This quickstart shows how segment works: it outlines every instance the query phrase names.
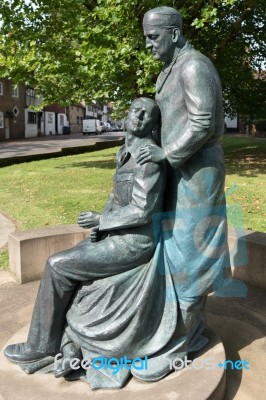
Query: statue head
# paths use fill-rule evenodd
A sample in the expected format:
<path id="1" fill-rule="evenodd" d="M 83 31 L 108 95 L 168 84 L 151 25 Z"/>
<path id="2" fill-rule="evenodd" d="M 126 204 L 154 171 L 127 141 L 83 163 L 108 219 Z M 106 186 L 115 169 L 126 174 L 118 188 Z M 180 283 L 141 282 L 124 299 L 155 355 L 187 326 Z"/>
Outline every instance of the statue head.
<path id="1" fill-rule="evenodd" d="M 159 7 L 150 10 L 144 15 L 143 24 L 144 35 L 146 38 L 146 48 L 151 50 L 155 59 L 163 61 L 167 63 L 171 62 L 178 46 L 178 42 L 182 36 L 182 17 L 178 11 L 171 7 Z"/>
<path id="2" fill-rule="evenodd" d="M 132 134 L 133 136 L 142 137 L 152 136 L 155 130 L 157 130 L 160 124 L 160 110 L 156 102 L 149 98 L 141 97 L 134 100 L 131 105 L 127 118 L 126 124 L 127 132 Z"/>

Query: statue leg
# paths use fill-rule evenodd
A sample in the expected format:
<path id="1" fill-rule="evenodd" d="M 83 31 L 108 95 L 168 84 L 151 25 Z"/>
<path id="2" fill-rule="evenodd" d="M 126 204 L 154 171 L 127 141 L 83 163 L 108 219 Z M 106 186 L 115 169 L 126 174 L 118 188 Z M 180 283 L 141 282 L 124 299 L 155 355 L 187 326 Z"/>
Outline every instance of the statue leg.
<path id="1" fill-rule="evenodd" d="M 17 362 L 30 362 L 38 360 L 48 355 L 54 355 L 59 352 L 64 324 L 66 311 L 78 283 L 67 279 L 63 273 L 59 274 L 53 266 L 53 256 L 51 256 L 46 263 L 44 274 L 41 280 L 34 308 L 28 336 L 27 342 L 8 346 L 5 351 L 6 357 L 12 361 Z"/>
<path id="2" fill-rule="evenodd" d="M 80 283 L 87 281 L 114 275 L 120 272 L 133 268 L 138 265 L 148 261 L 152 255 L 154 250 L 150 240 L 143 238 L 144 250 L 142 253 L 137 253 L 132 260 L 129 256 L 132 252 L 131 245 L 128 245 L 123 237 L 116 236 L 92 244 L 88 239 L 84 241 L 80 245 L 54 255 L 48 259 L 40 285 L 34 309 L 28 336 L 26 343 L 8 346 L 5 351 L 6 357 L 12 361 L 17 362 L 31 362 L 42 358 L 48 355 L 56 355 L 60 350 L 60 346 L 64 327 L 66 320 L 66 313 L 72 299 Z"/>

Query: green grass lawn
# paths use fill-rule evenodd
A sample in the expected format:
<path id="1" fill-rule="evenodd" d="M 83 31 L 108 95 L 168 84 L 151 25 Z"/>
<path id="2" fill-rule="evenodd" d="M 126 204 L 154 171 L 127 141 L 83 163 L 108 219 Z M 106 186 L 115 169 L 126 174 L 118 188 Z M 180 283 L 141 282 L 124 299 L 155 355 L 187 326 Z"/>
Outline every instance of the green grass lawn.
<path id="1" fill-rule="evenodd" d="M 18 229 L 24 230 L 37 227 L 76 223 L 77 217 L 81 210 L 101 210 L 112 187 L 112 177 L 115 166 L 115 154 L 118 148 L 112 148 L 106 150 L 84 154 L 26 163 L 0 168 L 0 211 L 9 216 L 12 220 L 16 221 Z"/>
<path id="2" fill-rule="evenodd" d="M 39 227 L 76 223 L 77 217 L 80 211 L 85 210 L 101 211 L 112 187 L 112 178 L 115 166 L 115 154 L 118 148 L 114 148 L 96 152 L 26 163 L 0 168 L 0 211 L 15 222 L 19 231 Z M 265 220 L 266 212 L 265 199 L 266 177 L 265 168 L 266 140 L 235 137 L 224 137 L 223 142 L 227 165 L 226 190 L 230 221 L 240 220 L 239 209 L 241 208 L 243 215 L 245 227 L 253 230 L 266 232 L 266 224 Z M 7 266 L 7 252 L 0 253 L 0 268 Z M 237 204 L 241 207 L 230 207 L 230 204 Z"/>
<path id="3" fill-rule="evenodd" d="M 224 137 L 223 144 L 226 160 L 227 171 L 226 182 L 226 195 L 228 205 L 233 204 L 239 205 L 235 209 L 241 209 L 243 216 L 243 223 L 245 228 L 257 231 L 266 232 L 266 139 L 234 137 Z M 229 223 L 230 221 L 230 210 L 234 211 L 234 209 L 229 207 Z"/>

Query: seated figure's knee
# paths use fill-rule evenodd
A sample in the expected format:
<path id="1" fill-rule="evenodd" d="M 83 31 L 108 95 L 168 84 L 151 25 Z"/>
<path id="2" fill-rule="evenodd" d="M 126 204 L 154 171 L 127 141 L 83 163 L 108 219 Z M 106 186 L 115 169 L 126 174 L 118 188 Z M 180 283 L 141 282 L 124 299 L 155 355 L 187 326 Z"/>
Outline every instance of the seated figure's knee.
<path id="1" fill-rule="evenodd" d="M 47 268 L 51 271 L 49 272 L 59 275 L 65 275 L 65 272 L 72 268 L 73 264 L 72 260 L 67 251 L 63 251 L 52 255 L 48 257 L 47 262 L 46 268 Z"/>
<path id="2" fill-rule="evenodd" d="M 59 268 L 59 264 L 61 264 L 57 261 L 59 261 L 57 256 L 56 255 L 53 255 L 49 256 L 47 260 L 46 267 L 47 268 L 52 272 L 58 272 Z"/>

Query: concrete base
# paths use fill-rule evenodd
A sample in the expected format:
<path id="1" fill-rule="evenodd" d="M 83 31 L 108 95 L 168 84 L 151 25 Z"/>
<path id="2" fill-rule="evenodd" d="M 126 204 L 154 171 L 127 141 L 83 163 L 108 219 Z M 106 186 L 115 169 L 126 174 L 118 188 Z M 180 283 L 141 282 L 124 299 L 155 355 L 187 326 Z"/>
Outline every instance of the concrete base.
<path id="1" fill-rule="evenodd" d="M 231 228 L 228 235 L 230 252 L 230 258 L 233 278 L 237 279 L 251 285 L 264 289 L 266 289 L 266 234 L 262 232 L 256 232 L 244 230 L 237 233 L 236 230 Z"/>
<path id="2" fill-rule="evenodd" d="M 76 225 L 64 225 L 61 226 L 37 229 L 19 232 L 14 232 L 9 235 L 9 266 L 12 274 L 18 283 L 25 283 L 40 279 L 43 273 L 46 261 L 49 256 L 59 251 L 64 250 L 73 246 L 83 239 L 89 234 L 89 230 L 85 230 Z M 237 232 L 232 227 L 229 231 L 228 239 L 230 251 L 230 258 L 233 278 L 244 282 L 251 285 L 266 289 L 266 233 L 246 231 Z"/>
<path id="3" fill-rule="evenodd" d="M 25 283 L 40 279 L 43 273 L 46 261 L 49 256 L 63 250 L 70 248 L 87 237 L 90 231 L 83 229 L 74 224 L 54 227 L 42 228 L 24 231 L 16 232 L 10 234 L 8 243 L 9 247 L 9 264 L 10 270 L 15 279 L 19 283 Z"/>
<path id="4" fill-rule="evenodd" d="M 123 389 L 117 390 L 99 390 L 95 392 L 91 391 L 89 385 L 84 382 L 68 382 L 63 379 L 55 379 L 52 374 L 42 375 L 38 374 L 28 375 L 21 370 L 17 364 L 9 362 L 3 355 L 3 348 L 0 354 L 0 374 L 1 378 L 0 389 L 0 398 L 4 400 L 72 400 L 76 399 L 83 400 L 91 399 L 100 400 L 123 400 L 127 399 L 142 400 L 207 400 L 220 400 L 224 399 L 225 393 L 225 373 L 224 369 L 218 367 L 218 363 L 225 361 L 225 353 L 223 345 L 218 337 L 211 330 L 209 333 L 210 343 L 203 352 L 196 355 L 202 363 L 204 359 L 211 357 L 215 364 L 215 368 L 210 370 L 205 368 L 199 369 L 195 369 L 190 366 L 180 371 L 172 373 L 162 380 L 155 383 L 145 383 L 132 378 Z M 25 341 L 27 335 L 28 325 L 14 335 L 4 347 L 9 344 Z"/>

